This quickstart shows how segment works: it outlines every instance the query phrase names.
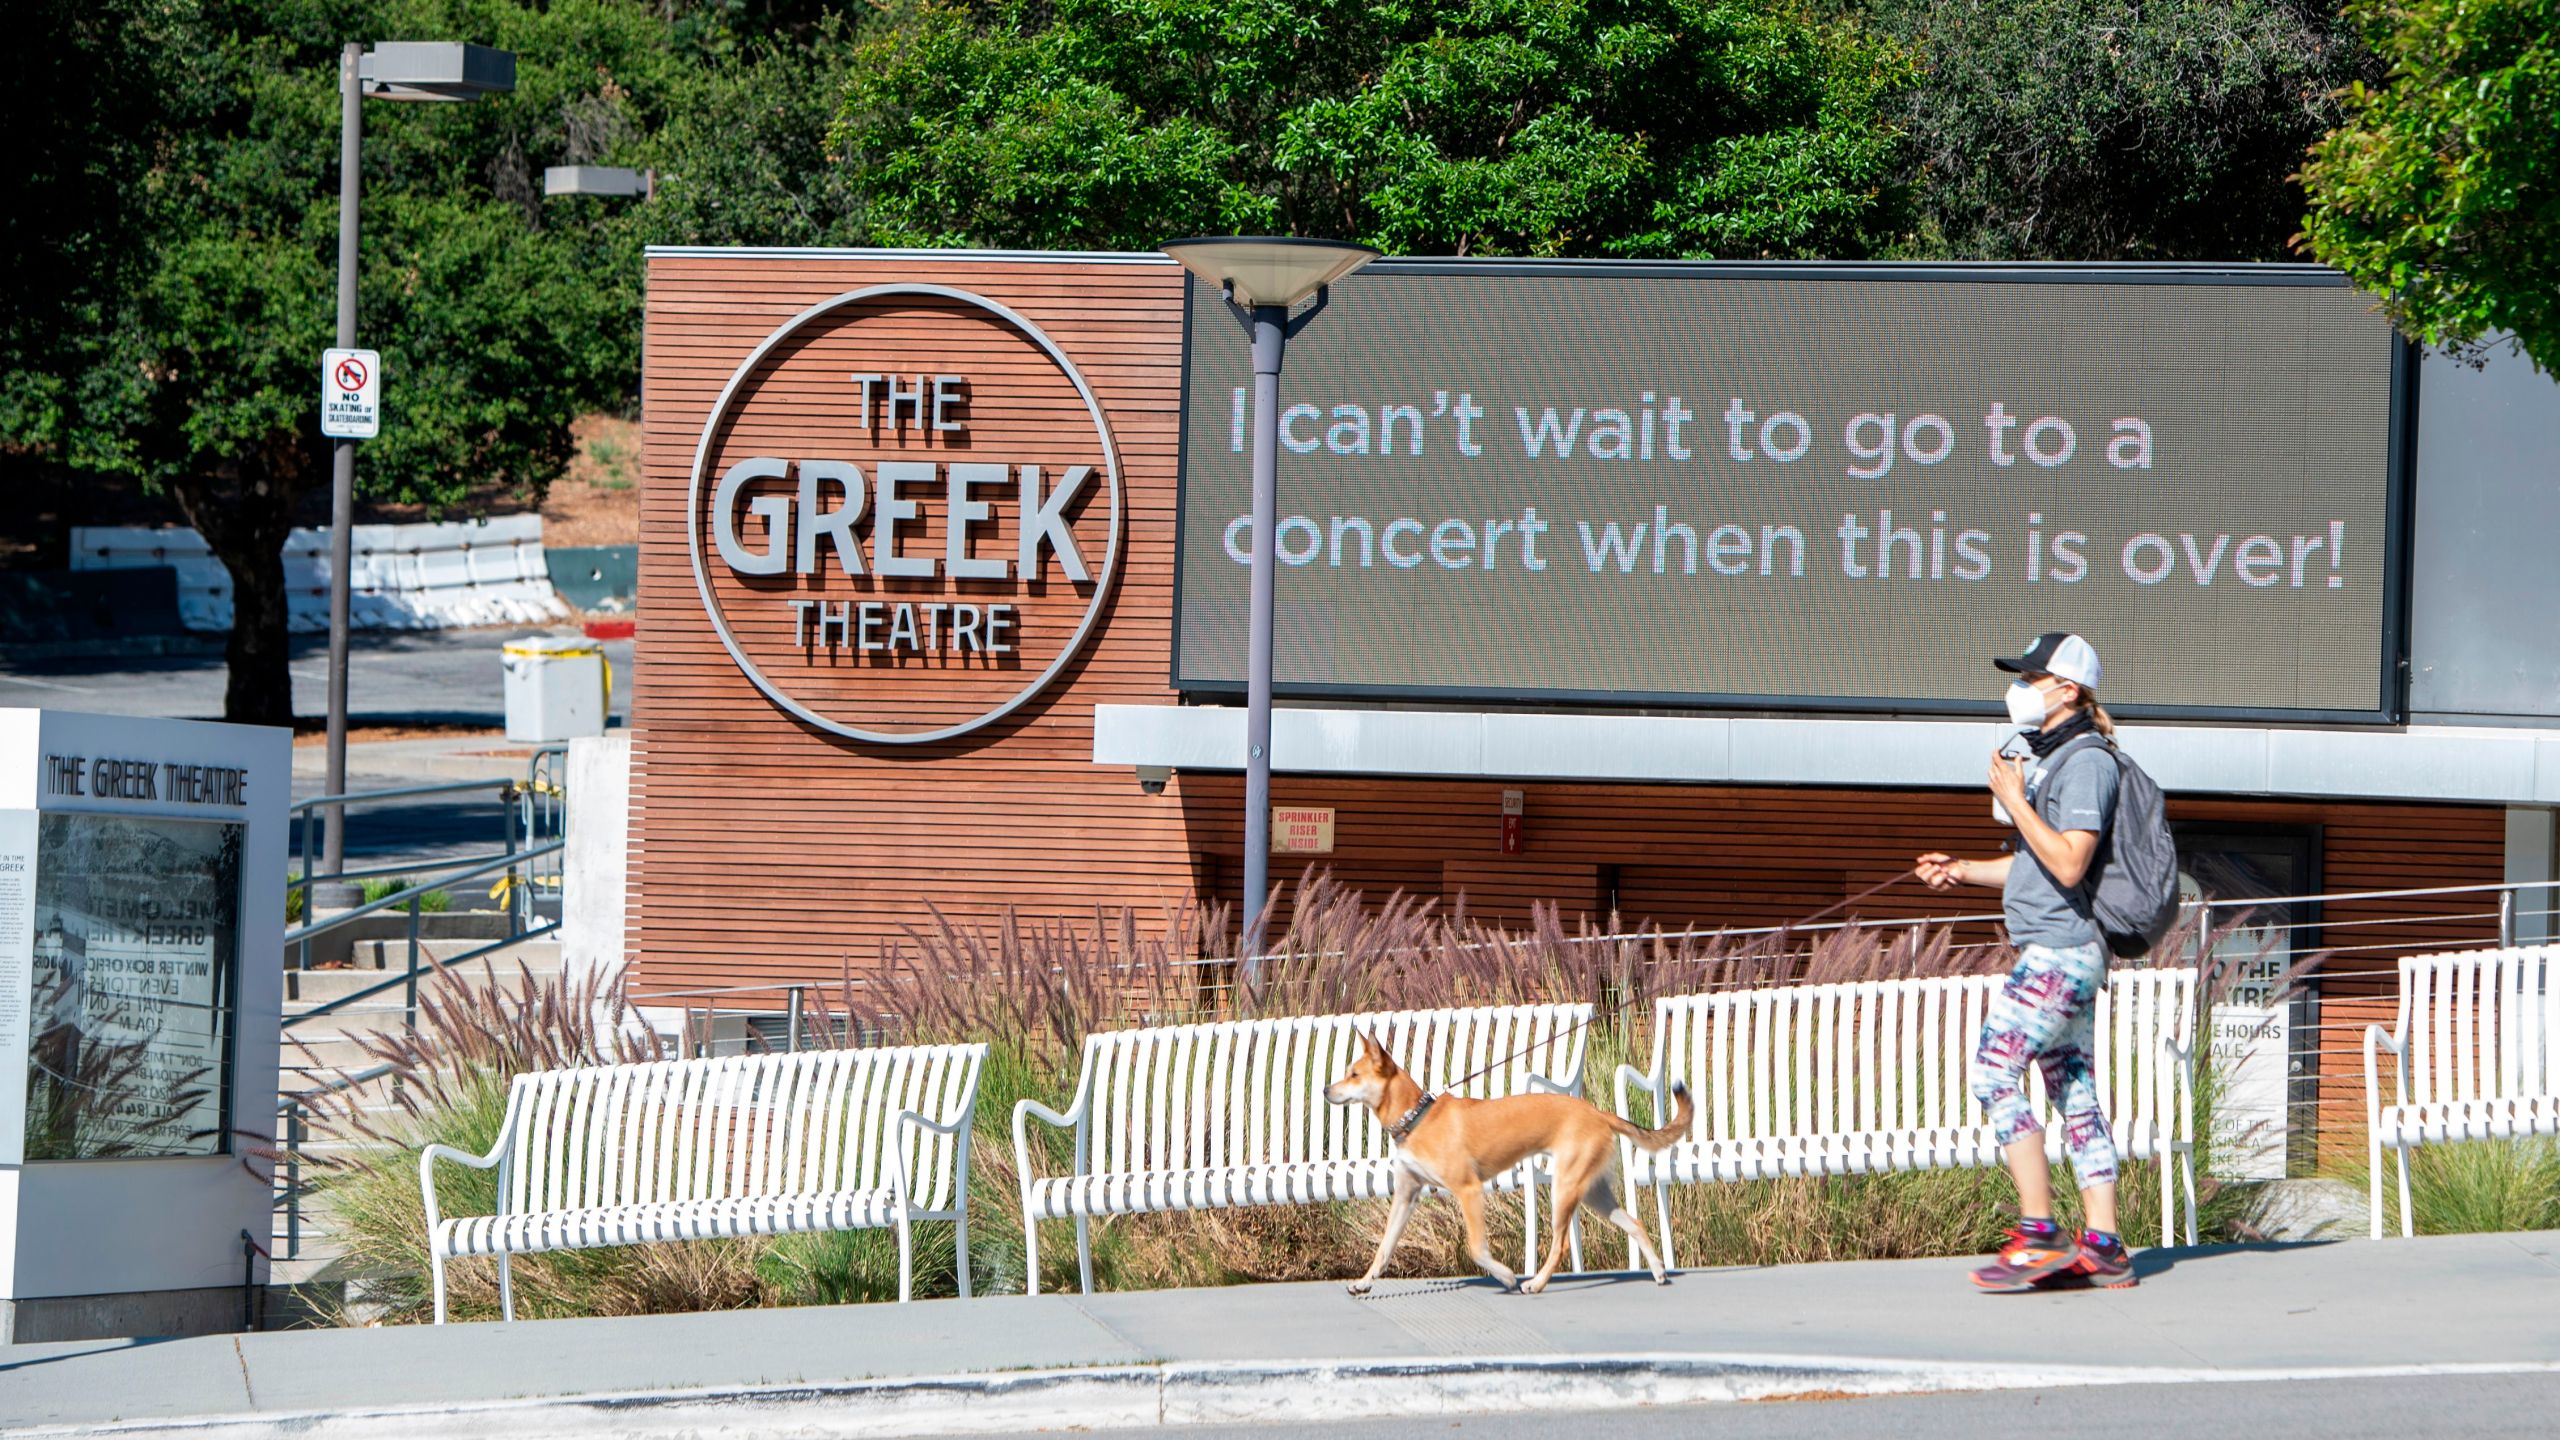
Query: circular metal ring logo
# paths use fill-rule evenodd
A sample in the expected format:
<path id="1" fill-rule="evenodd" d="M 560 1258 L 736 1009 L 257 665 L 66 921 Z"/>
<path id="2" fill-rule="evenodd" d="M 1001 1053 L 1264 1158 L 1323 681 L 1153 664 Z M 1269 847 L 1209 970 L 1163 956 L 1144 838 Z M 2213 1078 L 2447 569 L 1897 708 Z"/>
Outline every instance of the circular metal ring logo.
<path id="1" fill-rule="evenodd" d="M 913 745 L 961 737 L 1014 713 L 1050 684 L 1091 638 L 1118 576 L 1124 510 L 1122 473 L 1107 420 L 1089 382 L 1049 334 L 1006 305 L 951 286 L 898 282 L 848 291 L 801 312 L 770 333 L 733 371 L 702 427 L 688 486 L 687 536 L 693 574 L 705 612 L 732 660 L 771 702 L 814 727 L 860 742 Z M 1009 333 L 1038 355 L 987 361 L 1011 388 L 991 404 L 967 376 L 888 364 L 856 332 L 894 317 L 887 354 L 918 353 L 912 331 L 938 326 L 984 360 L 987 327 Z M 788 371 L 777 405 L 786 415 L 744 446 L 840 445 L 846 431 L 868 433 L 868 450 L 858 458 L 752 455 L 715 467 L 745 412 Z M 855 687 L 907 686 L 894 706 L 933 716 L 914 730 L 832 716 Z M 969 460 L 980 410 L 993 408 L 1002 444 L 1039 446 L 1035 462 Z M 1099 570 L 1085 564 L 1096 478 L 1106 503 Z M 1057 445 L 1057 418 L 1080 407 L 1092 440 Z M 1070 627 L 1051 595 L 1053 567 L 1083 604 Z M 1043 370 L 1054 370 L 1045 404 L 1021 403 L 1024 373 Z M 999 540 L 1008 517 L 1016 528 L 1010 555 L 980 552 L 980 539 Z M 976 698 L 916 694 L 920 678 Z M 764 550 L 749 547 L 756 520 L 764 522 Z M 1015 507 L 979 496 L 1011 491 Z M 773 672 L 797 666 L 789 686 Z M 935 536 L 933 551 L 905 547 Z"/>

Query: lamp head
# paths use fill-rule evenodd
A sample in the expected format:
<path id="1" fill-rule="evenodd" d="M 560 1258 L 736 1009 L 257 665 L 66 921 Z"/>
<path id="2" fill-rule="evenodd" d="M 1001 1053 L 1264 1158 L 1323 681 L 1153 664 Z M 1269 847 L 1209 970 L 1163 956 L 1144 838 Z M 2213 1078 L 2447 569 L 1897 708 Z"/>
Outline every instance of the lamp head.
<path id="1" fill-rule="evenodd" d="M 1337 241 L 1290 237 L 1211 236 L 1168 241 L 1161 248 L 1203 281 L 1229 288 L 1236 302 L 1249 306 L 1292 306 L 1381 256 L 1371 247 Z"/>
<path id="2" fill-rule="evenodd" d="M 647 196 L 651 188 L 652 174 L 633 168 L 580 165 L 547 166 L 543 173 L 543 190 L 546 197 L 580 195 L 610 197 Z"/>
<path id="3" fill-rule="evenodd" d="M 469 101 L 484 95 L 509 93 L 514 89 L 516 56 L 511 52 L 465 42 L 382 42 L 363 53 L 361 71 L 364 96 L 374 99 L 422 101 Z"/>

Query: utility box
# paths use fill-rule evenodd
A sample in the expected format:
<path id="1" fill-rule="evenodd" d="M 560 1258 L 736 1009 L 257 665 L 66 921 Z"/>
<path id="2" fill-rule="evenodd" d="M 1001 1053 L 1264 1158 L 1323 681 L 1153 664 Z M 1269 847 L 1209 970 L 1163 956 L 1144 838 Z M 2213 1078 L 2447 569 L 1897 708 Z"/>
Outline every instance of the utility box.
<path id="1" fill-rule="evenodd" d="M 534 637 L 508 642 L 502 649 L 506 738 L 516 742 L 551 743 L 604 735 L 607 725 L 611 669 L 599 642 L 582 638 Z"/>
<path id="2" fill-rule="evenodd" d="M 0 1343 L 204 1333 L 245 1328 L 265 1273 L 272 1218 L 290 733 L 278 728 L 0 708 Z"/>

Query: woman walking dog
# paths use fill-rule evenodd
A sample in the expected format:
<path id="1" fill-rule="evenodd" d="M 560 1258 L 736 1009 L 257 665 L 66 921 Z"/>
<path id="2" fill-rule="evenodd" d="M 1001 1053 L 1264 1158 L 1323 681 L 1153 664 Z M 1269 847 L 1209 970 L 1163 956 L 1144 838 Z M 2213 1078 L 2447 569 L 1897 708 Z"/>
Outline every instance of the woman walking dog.
<path id="1" fill-rule="evenodd" d="M 2113 735 L 2113 724 L 2096 699 L 2102 670 L 2095 650 L 2078 635 L 2055 631 L 2039 637 L 2022 656 L 1995 660 L 1996 667 L 2019 676 L 2005 698 L 2029 753 L 2022 761 L 2005 744 L 1991 762 L 1989 785 L 2002 818 L 2017 828 L 2015 853 L 1992 859 L 1960 859 L 1938 852 L 1919 856 L 1916 871 L 1933 890 L 1968 884 L 2002 888 L 2005 925 L 2019 958 L 1986 1017 L 1974 1060 L 1973 1093 L 1984 1105 L 2019 1193 L 2020 1217 L 1992 1261 L 1973 1272 L 1973 1283 L 1987 1292 L 2016 1292 L 2071 1275 L 2115 1289 L 2136 1283 L 2117 1226 L 2116 1153 L 2100 1105 L 2094 1070 L 2093 1021 L 2097 994 L 2105 984 L 2109 950 L 2090 904 L 2092 869 L 2115 814 L 2120 771 L 2101 745 L 2085 745 L 2046 763 L 2082 734 Z M 2076 1240 L 2056 1226 L 2044 1135 L 2024 1091 L 2025 1066 L 2037 1062 L 2062 1117 L 2065 1145 L 2082 1193 L 2086 1225 Z"/>

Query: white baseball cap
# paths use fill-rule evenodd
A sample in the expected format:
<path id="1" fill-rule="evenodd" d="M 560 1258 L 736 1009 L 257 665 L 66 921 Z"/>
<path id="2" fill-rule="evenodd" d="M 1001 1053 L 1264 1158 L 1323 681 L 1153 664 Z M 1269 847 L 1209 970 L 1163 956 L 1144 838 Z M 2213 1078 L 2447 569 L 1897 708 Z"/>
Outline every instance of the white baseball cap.
<path id="1" fill-rule="evenodd" d="M 2023 654 L 2015 658 L 2002 657 L 1995 660 L 1995 666 L 2002 671 L 2025 675 L 2052 675 L 2093 691 L 2099 688 L 2102 670 L 2097 652 L 2084 638 L 2070 632 L 2047 632 L 2033 640 Z"/>

